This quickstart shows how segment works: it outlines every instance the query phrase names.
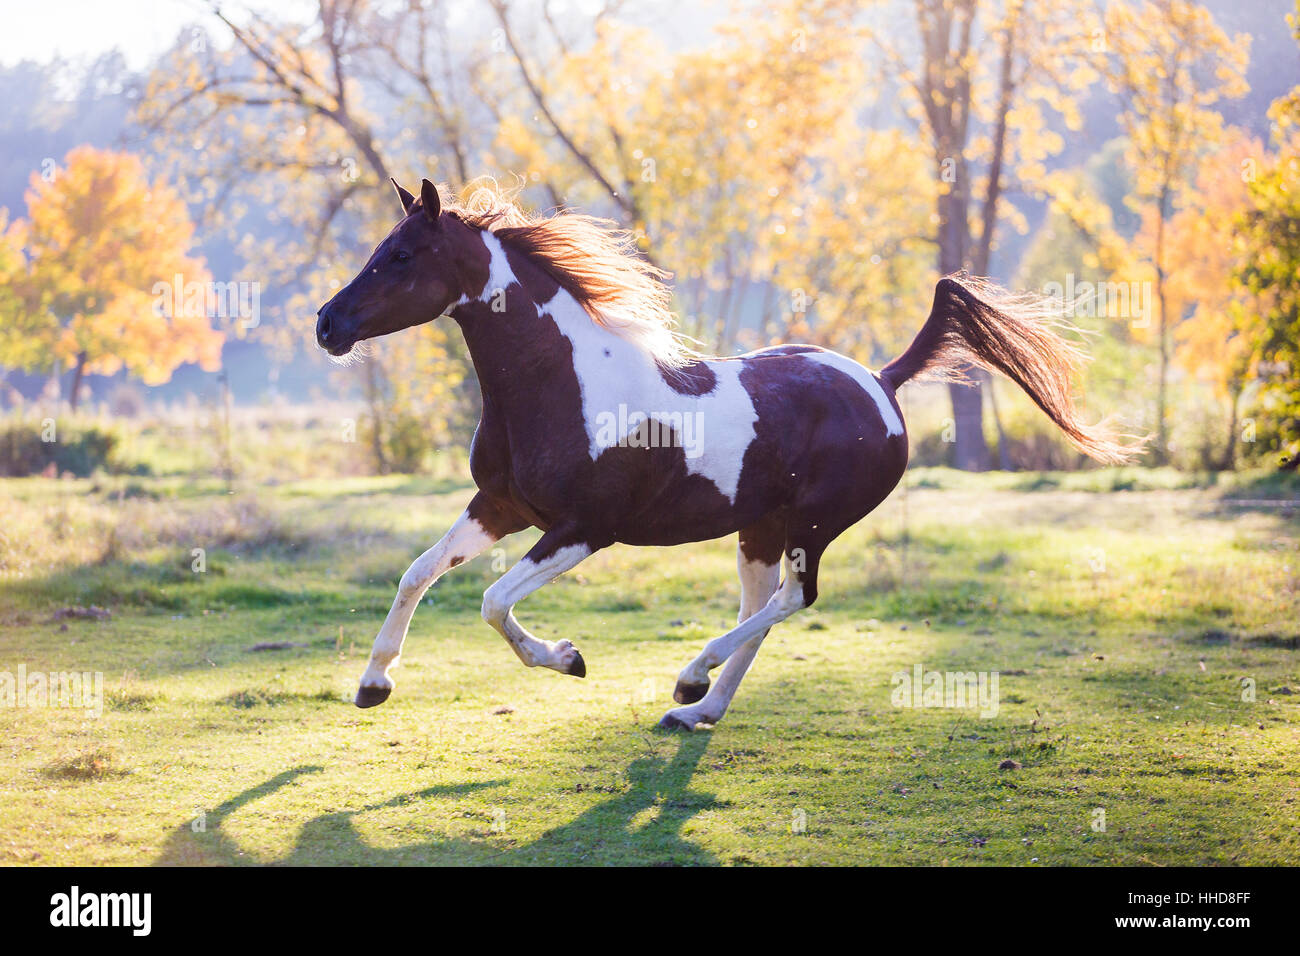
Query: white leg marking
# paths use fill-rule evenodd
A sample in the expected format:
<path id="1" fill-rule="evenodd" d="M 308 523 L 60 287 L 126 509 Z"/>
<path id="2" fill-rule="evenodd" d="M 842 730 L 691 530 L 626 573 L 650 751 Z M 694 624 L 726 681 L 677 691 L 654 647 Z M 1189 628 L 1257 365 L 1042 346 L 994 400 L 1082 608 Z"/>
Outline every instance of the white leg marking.
<path id="1" fill-rule="evenodd" d="M 486 590 L 483 597 L 482 617 L 501 633 L 524 664 L 530 667 L 543 666 L 568 674 L 579 655 L 569 640 L 550 642 L 537 639 L 518 623 L 512 609 L 515 604 L 579 563 L 593 552 L 586 544 L 574 544 L 559 549 L 539 562 L 526 556 Z"/>
<path id="2" fill-rule="evenodd" d="M 737 624 L 743 624 L 761 610 L 776 592 L 780 582 L 780 563 L 770 565 L 757 561 L 748 561 L 738 547 L 738 571 L 741 583 L 741 603 Z M 708 653 L 710 647 L 717 647 L 719 638 L 707 645 L 704 651 L 681 671 L 678 681 L 685 684 L 703 685 L 709 682 L 709 671 L 724 661 L 710 657 Z"/>
<path id="3" fill-rule="evenodd" d="M 787 557 L 784 582 L 759 611 L 748 618 L 735 628 L 710 642 L 701 654 L 682 673 L 682 679 L 700 683 L 707 679 L 709 669 L 725 661 L 723 672 L 704 697 L 695 704 L 670 710 L 664 715 L 663 722 L 678 722 L 692 729 L 697 723 L 717 723 L 725 713 L 741 681 L 745 675 L 770 627 L 784 620 L 804 607 L 802 582 L 791 569 Z"/>
<path id="4" fill-rule="evenodd" d="M 374 643 L 367 668 L 361 679 L 361 686 L 391 690 L 394 685 L 387 673 L 399 656 L 414 610 L 429 587 L 444 573 L 452 567 L 475 556 L 499 539 L 489 533 L 466 512 L 461 515 L 439 542 L 416 559 L 402 577 L 395 599 Z"/>

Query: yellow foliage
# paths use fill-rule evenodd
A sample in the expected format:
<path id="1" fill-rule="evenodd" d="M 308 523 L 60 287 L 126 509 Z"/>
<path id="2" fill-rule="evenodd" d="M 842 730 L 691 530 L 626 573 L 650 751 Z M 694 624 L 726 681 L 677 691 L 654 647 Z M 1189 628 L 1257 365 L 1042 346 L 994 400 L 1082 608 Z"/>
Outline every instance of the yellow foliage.
<path id="1" fill-rule="evenodd" d="M 1250 90 L 1245 78 L 1249 58 L 1250 36 L 1228 37 L 1205 7 L 1190 0 L 1148 0 L 1139 4 L 1111 3 L 1105 10 L 1106 55 L 1104 59 L 1108 85 L 1125 99 L 1119 119 L 1130 145 L 1130 164 L 1135 172 L 1137 198 L 1167 201 L 1178 190 L 1198 151 L 1213 147 L 1223 135 L 1222 116 L 1212 108 L 1219 100 L 1239 98 Z M 1209 75 L 1218 82 L 1206 82 Z"/>
<path id="2" fill-rule="evenodd" d="M 763 18 L 737 17 L 719 24 L 713 44 L 672 53 L 650 32 L 614 22 L 602 24 L 590 47 L 569 52 L 546 75 L 552 102 L 581 151 L 604 170 L 618 170 L 617 185 L 630 199 L 648 253 L 673 275 L 684 328 L 707 348 L 726 352 L 779 340 L 804 339 L 864 353 L 900 348 L 925 308 L 928 217 L 937 184 L 924 165 L 900 159 L 919 150 L 916 142 L 901 132 L 864 129 L 857 111 L 872 88 L 861 53 L 862 36 L 854 21 L 855 4 L 833 0 L 794 0 L 766 10 Z M 571 156 L 527 121 L 505 119 L 498 132 L 499 156 L 509 168 L 545 172 L 568 205 L 591 208 L 605 200 Z M 758 328 L 740 328 L 740 315 L 758 308 Z"/>
<path id="3" fill-rule="evenodd" d="M 1170 315 L 1184 318 L 1175 328 L 1176 358 L 1183 367 L 1211 385 L 1221 398 L 1232 398 L 1240 388 L 1251 364 L 1260 310 L 1236 278 L 1248 255 L 1240 222 L 1251 206 L 1251 185 L 1266 166 L 1274 162 L 1260 141 L 1233 129 L 1223 146 L 1199 165 L 1191 192 L 1193 196 L 1171 219 L 1167 230 Z M 1151 214 L 1145 217 L 1142 238 L 1150 243 Z"/>
<path id="4" fill-rule="evenodd" d="M 28 212 L 23 238 L 28 265 L 18 280 L 25 318 L 23 335 L 2 340 L 5 362 L 30 367 L 52 362 L 110 375 L 124 367 L 150 385 L 166 382 L 179 365 L 192 361 L 211 371 L 219 367 L 223 334 L 212 327 L 205 312 L 170 314 L 158 303 L 175 299 L 169 291 L 179 275 L 185 283 L 206 283 L 211 279 L 202 260 L 188 256 L 195 237 L 183 198 L 167 185 L 149 181 L 137 156 L 84 146 L 72 149 L 50 179 L 33 173 L 26 199 Z"/>

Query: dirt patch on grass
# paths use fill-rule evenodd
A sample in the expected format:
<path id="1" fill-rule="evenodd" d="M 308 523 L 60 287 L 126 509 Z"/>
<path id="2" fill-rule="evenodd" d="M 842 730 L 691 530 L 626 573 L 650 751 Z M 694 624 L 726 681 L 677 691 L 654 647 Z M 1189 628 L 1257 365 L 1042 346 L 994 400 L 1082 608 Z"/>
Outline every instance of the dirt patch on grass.
<path id="1" fill-rule="evenodd" d="M 324 702 L 331 703 L 340 702 L 341 698 L 333 689 L 322 688 L 314 692 L 289 691 L 275 688 L 255 687 L 235 691 L 218 700 L 219 704 L 240 709 L 247 709 L 264 706 L 276 706 L 296 702 Z"/>
<path id="2" fill-rule="evenodd" d="M 57 779 L 85 781 L 106 779 L 112 777 L 126 775 L 129 771 L 121 767 L 115 754 L 106 748 L 93 748 L 63 756 L 46 765 L 43 771 L 44 775 Z"/>
<path id="3" fill-rule="evenodd" d="M 110 690 L 106 696 L 106 702 L 109 709 L 121 712 L 145 712 L 153 710 L 156 705 L 162 702 L 163 698 L 159 695 L 144 693 L 137 693 L 121 690 Z"/>

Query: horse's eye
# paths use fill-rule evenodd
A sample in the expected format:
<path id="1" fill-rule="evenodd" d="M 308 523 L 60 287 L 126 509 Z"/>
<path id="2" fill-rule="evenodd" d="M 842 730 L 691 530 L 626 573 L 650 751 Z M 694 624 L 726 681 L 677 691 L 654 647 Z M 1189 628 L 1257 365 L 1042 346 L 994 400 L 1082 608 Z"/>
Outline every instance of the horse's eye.
<path id="1" fill-rule="evenodd" d="M 399 250 L 395 255 L 395 259 L 398 261 L 407 261 L 410 257 L 410 253 L 405 250 Z"/>

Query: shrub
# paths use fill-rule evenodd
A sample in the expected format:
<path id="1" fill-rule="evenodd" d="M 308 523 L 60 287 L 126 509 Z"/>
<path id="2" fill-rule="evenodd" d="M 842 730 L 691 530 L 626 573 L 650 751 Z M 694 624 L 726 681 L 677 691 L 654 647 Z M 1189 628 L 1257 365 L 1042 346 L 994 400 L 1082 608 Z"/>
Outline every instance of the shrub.
<path id="1" fill-rule="evenodd" d="M 23 477 L 41 474 L 51 467 L 57 474 L 70 473 L 78 477 L 86 477 L 101 469 L 109 469 L 112 456 L 121 438 L 115 431 L 97 426 L 75 427 L 55 422 L 52 432 L 57 440 L 45 441 L 42 426 L 28 422 L 12 422 L 0 427 L 0 477 Z"/>

